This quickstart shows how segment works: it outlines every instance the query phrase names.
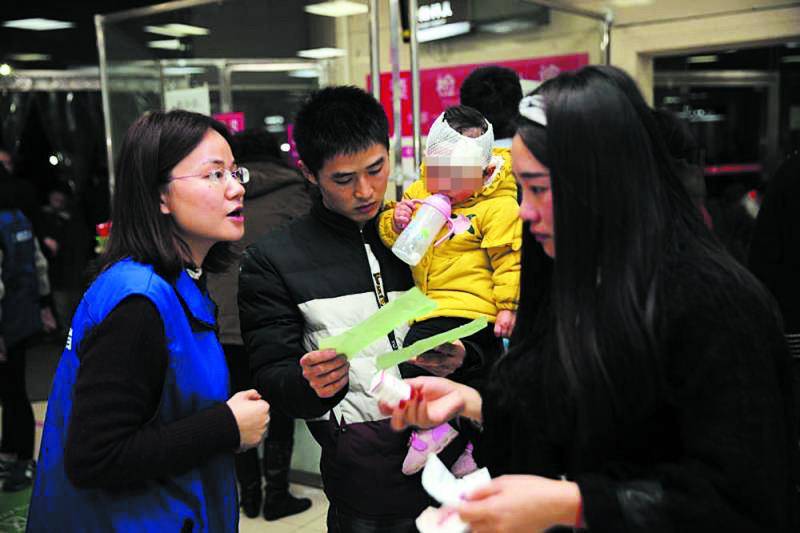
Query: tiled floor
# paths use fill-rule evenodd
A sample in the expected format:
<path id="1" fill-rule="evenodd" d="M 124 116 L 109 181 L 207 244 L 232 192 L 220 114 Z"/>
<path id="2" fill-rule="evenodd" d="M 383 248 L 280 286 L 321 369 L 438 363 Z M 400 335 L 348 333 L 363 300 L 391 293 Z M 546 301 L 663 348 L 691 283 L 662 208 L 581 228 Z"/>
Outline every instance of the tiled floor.
<path id="1" fill-rule="evenodd" d="M 312 500 L 312 507 L 303 513 L 284 518 L 278 521 L 268 522 L 261 517 L 250 519 L 241 514 L 239 532 L 244 533 L 254 533 L 258 532 L 281 533 L 300 532 L 309 533 L 314 532 L 318 533 L 327 531 L 326 518 L 328 507 L 328 502 L 322 490 L 315 488 L 300 485 L 292 484 L 289 491 L 296 497 L 306 497 Z"/>
<path id="2" fill-rule="evenodd" d="M 272 522 L 267 522 L 261 517 L 250 519 L 241 514 L 239 532 L 244 533 L 257 533 L 261 532 L 274 533 L 284 533 L 299 532 L 310 533 L 314 532 L 318 533 L 327 531 L 326 524 L 326 518 L 328 507 L 328 502 L 322 490 L 302 485 L 292 484 L 290 489 L 292 494 L 298 497 L 306 497 L 312 499 L 312 505 L 310 509 L 303 513 Z M 33 407 L 36 420 L 36 444 L 35 456 L 38 456 L 39 445 L 41 437 L 42 424 L 45 416 L 46 408 L 46 402 L 34 402 Z"/>

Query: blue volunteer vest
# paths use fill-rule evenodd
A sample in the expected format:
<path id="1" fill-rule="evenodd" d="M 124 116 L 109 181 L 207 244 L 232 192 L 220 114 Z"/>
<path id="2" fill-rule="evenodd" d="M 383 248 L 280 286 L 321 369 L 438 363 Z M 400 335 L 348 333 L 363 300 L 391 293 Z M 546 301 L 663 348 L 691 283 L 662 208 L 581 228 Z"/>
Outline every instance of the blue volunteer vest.
<path id="1" fill-rule="evenodd" d="M 155 304 L 163 320 L 169 352 L 166 377 L 159 408 L 155 416 L 156 423 L 167 424 L 229 399 L 229 381 L 227 365 L 220 345 L 213 330 L 193 331 L 176 290 L 194 318 L 211 325 L 215 322 L 212 302 L 183 271 L 173 287 L 155 273 L 152 267 L 124 259 L 102 273 L 86 292 L 74 316 L 69 336 L 57 369 L 49 400 L 36 477 L 29 513 L 28 531 L 99 532 L 234 532 L 238 530 L 238 503 L 232 453 L 222 453 L 180 476 L 155 480 L 125 490 L 78 489 L 66 477 L 64 465 L 64 447 L 71 415 L 73 390 L 80 362 L 77 355 L 84 336 L 97 325 L 128 295 L 145 295 Z"/>
<path id="2" fill-rule="evenodd" d="M 39 300 L 38 280 L 35 262 L 35 244 L 32 226 L 20 210 L 0 210 L 0 247 L 3 251 L 2 270 L 2 279 L 5 290 L 5 295 L 2 300 L 2 321 L 0 325 L 0 333 L 9 349 L 42 329 Z"/>

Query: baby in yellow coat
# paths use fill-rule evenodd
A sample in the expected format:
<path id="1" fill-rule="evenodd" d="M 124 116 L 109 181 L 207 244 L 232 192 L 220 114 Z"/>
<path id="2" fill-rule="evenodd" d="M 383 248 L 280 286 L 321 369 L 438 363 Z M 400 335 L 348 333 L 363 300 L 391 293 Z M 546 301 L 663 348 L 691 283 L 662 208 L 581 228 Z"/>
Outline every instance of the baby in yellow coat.
<path id="1" fill-rule="evenodd" d="M 480 387 L 493 363 L 502 352 L 501 337 L 509 337 L 514 324 L 519 288 L 521 225 L 518 215 L 517 190 L 511 170 L 511 159 L 507 149 L 492 149 L 493 133 L 491 125 L 478 111 L 466 106 L 453 106 L 438 117 L 428 135 L 425 158 L 420 177 L 404 194 L 403 200 L 380 215 L 379 228 L 383 243 L 390 247 L 410 221 L 414 206 L 411 200 L 420 200 L 437 193 L 446 195 L 451 201 L 451 218 L 469 222 L 440 246 L 431 246 L 412 271 L 416 285 L 439 305 L 433 312 L 418 319 L 411 327 L 404 341 L 405 346 L 483 316 L 490 321 L 488 328 L 464 339 L 455 346 L 424 354 L 411 364 L 403 364 L 400 369 L 404 378 L 431 373 Z M 411 446 L 402 471 L 408 474 L 416 472 L 423 466 L 427 455 L 443 449 L 459 435 L 450 425 L 412 435 Z M 458 475 L 467 472 L 458 464 L 472 459 L 462 455 L 452 469 Z M 445 227 L 437 239 L 448 233 Z"/>

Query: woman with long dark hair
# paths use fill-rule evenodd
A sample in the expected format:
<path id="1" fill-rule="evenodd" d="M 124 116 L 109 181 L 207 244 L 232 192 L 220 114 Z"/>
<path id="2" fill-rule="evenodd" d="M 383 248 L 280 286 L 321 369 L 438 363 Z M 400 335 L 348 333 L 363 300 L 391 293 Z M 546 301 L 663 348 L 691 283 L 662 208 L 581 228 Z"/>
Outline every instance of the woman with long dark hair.
<path id="1" fill-rule="evenodd" d="M 238 511 L 232 451 L 257 446 L 266 430 L 269 407 L 253 389 L 229 396 L 228 371 L 216 333 L 215 308 L 205 289 L 205 272 L 221 271 L 231 262 L 227 244 L 242 238 L 244 221 L 241 213 L 248 172 L 235 164 L 226 127 L 204 115 L 182 111 L 148 113 L 132 124 L 121 147 L 108 248 L 100 259 L 100 271 L 77 308 L 50 394 L 37 475 L 29 513 L 28 531 L 237 531 Z"/>
<path id="2" fill-rule="evenodd" d="M 732 258 L 710 234 L 682 186 L 652 114 L 630 78 L 618 68 L 591 66 L 550 79 L 520 104 L 521 119 L 512 146 L 513 167 L 524 198 L 519 212 L 525 223 L 520 308 L 511 351 L 495 365 L 483 399 L 476 391 L 440 378 L 416 378 L 412 400 L 393 410 L 393 426 L 431 426 L 459 414 L 482 424 L 481 458 L 496 480 L 473 493 L 457 511 L 475 532 L 543 530 L 557 525 L 585 527 L 597 531 L 790 531 L 797 497 L 792 481 L 797 441 L 791 411 L 787 353 L 774 304 L 757 281 Z"/>

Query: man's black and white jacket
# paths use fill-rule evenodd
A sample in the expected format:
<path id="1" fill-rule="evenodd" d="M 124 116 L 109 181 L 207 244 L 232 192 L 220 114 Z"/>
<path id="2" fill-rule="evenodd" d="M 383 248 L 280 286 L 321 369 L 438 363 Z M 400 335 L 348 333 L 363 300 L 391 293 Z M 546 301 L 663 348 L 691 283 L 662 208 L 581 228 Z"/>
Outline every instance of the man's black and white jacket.
<path id="1" fill-rule="evenodd" d="M 317 349 L 320 339 L 343 332 L 372 315 L 386 302 L 414 286 L 409 268 L 381 244 L 374 219 L 360 229 L 356 223 L 325 208 L 318 196 L 309 214 L 267 235 L 247 249 L 242 259 L 239 286 L 239 303 L 242 334 L 249 355 L 253 385 L 273 407 L 295 417 L 307 419 L 309 428 L 322 449 L 321 470 L 326 493 L 333 504 L 347 511 L 374 517 L 416 517 L 430 501 L 421 487 L 419 476 L 404 476 L 400 469 L 407 450 L 408 433 L 394 433 L 387 420 L 378 410 L 376 398 L 367 391 L 376 370 L 373 356 L 401 347 L 407 327 L 403 326 L 370 346 L 358 357 L 351 360 L 349 385 L 332 398 L 320 399 L 302 375 L 299 359 L 306 353 Z M 396 366 L 390 371 L 399 376 Z"/>

